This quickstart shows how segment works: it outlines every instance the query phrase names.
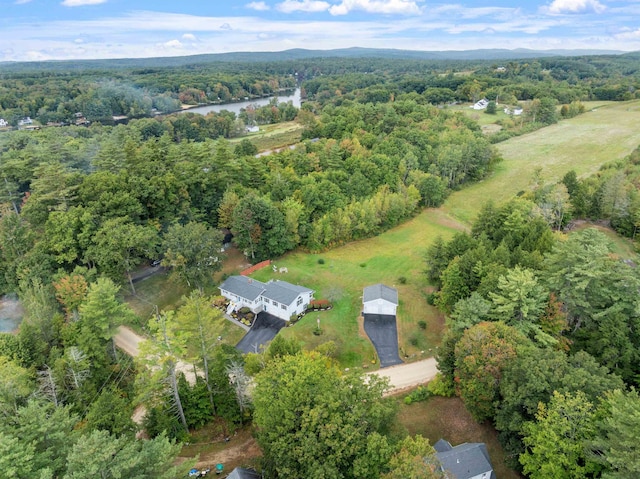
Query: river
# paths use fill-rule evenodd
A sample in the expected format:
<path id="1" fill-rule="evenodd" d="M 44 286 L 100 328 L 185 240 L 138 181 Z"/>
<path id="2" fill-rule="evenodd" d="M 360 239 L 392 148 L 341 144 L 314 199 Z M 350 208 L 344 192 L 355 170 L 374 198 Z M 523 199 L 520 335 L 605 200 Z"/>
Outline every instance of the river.
<path id="1" fill-rule="evenodd" d="M 237 115 L 239 114 L 241 109 L 246 109 L 249 105 L 260 106 L 265 106 L 276 96 L 271 96 L 269 97 L 259 98 L 245 101 L 221 104 L 209 105 L 190 108 L 182 111 L 179 113 L 186 113 L 184 112 L 195 113 L 205 115 L 211 112 L 215 112 L 217 113 L 223 110 L 231 111 Z M 284 103 L 291 101 L 296 108 L 300 108 L 301 104 L 300 89 L 297 87 L 293 93 L 280 95 L 277 96 L 279 102 Z"/>

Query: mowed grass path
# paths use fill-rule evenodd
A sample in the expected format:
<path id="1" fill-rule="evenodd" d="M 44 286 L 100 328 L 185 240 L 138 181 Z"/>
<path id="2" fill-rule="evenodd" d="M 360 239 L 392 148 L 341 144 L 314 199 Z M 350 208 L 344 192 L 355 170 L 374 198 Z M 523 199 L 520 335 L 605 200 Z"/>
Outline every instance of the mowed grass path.
<path id="1" fill-rule="evenodd" d="M 546 181 L 556 181 L 573 168 L 580 175 L 592 174 L 603 164 L 626 156 L 640 144 L 640 101 L 594 105 L 593 110 L 577 117 L 497 145 L 504 159 L 491 177 L 453 193 L 441 208 L 425 210 L 406 223 L 376 237 L 348 244 L 318 255 L 293 252 L 276 261 L 278 267 L 287 266 L 289 274 L 278 274 L 266 269 L 254 275 L 261 280 L 275 278 L 305 285 L 316 290 L 316 298 L 324 298 L 334 292 L 341 296 L 332 311 L 308 315 L 293 327 L 283 330 L 283 334 L 301 339 L 308 348 L 329 340 L 336 341 L 338 360 L 346 367 L 368 366 L 375 357 L 374 350 L 359 326 L 357 319 L 361 309 L 362 287 L 379 282 L 399 288 L 398 330 L 402 357 L 410 360 L 432 355 L 435 347 L 439 344 L 443 327 L 443 315 L 427 304 L 426 297 L 429 287 L 424 278 L 424 252 L 437 236 L 447 239 L 456 231 L 468 228 L 484 203 L 490 199 L 499 202 L 506 201 L 528 186 L 536 167 L 541 167 Z M 312 336 L 319 315 L 323 336 Z M 426 321 L 428 325 L 425 331 L 418 328 L 418 321 Z M 406 278 L 406 285 L 400 282 L 401 277 Z M 317 264 L 321 257 L 325 264 Z"/>

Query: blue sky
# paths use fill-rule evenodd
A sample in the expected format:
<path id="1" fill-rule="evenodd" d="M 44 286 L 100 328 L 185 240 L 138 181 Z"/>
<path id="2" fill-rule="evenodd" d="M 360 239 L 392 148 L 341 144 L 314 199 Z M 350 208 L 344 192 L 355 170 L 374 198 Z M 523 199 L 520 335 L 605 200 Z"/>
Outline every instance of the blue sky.
<path id="1" fill-rule="evenodd" d="M 640 50 L 640 0 L 525 0 L 518 2 L 487 0 L 453 2 L 426 0 L 256 0 L 0 0 L 0 61 L 168 56 L 239 51 L 278 51 L 293 48 L 324 49 L 351 47 L 392 48 L 418 50 L 461 50 L 481 48 L 588 49 Z"/>

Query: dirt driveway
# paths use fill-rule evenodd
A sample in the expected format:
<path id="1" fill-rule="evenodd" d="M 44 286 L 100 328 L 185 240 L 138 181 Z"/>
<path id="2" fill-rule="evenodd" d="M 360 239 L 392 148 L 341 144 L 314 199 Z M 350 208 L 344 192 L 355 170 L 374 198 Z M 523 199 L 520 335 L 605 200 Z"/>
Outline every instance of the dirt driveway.
<path id="1" fill-rule="evenodd" d="M 424 360 L 412 363 L 394 366 L 366 373 L 366 375 L 371 375 L 375 374 L 380 376 L 389 378 L 391 387 L 387 394 L 390 395 L 428 382 L 435 377 L 438 372 L 436 358 L 429 358 Z"/>
<path id="2" fill-rule="evenodd" d="M 125 326 L 119 326 L 114 338 L 115 345 L 129 355 L 135 358 L 139 355 L 139 343 L 147 339 L 139 335 L 129 328 Z M 183 372 L 187 381 L 193 386 L 196 382 L 196 377 L 193 365 L 179 360 L 176 367 L 176 371 Z"/>

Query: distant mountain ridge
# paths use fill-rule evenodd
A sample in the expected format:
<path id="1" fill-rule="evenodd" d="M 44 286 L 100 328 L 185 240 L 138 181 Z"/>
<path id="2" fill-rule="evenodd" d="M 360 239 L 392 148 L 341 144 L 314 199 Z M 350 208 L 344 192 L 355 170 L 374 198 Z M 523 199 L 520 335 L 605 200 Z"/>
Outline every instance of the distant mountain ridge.
<path id="1" fill-rule="evenodd" d="M 379 58 L 425 60 L 510 60 L 562 56 L 620 55 L 627 53 L 622 51 L 589 49 L 573 50 L 557 49 L 553 50 L 507 49 L 488 49 L 425 51 L 353 47 L 347 48 L 327 50 L 295 49 L 273 52 L 232 52 L 173 57 L 134 58 L 87 60 L 58 60 L 31 62 L 0 62 L 3 67 L 17 67 L 23 70 L 42 68 L 60 69 L 95 68 L 167 67 L 219 62 L 269 62 L 299 60 L 318 58 Z"/>

